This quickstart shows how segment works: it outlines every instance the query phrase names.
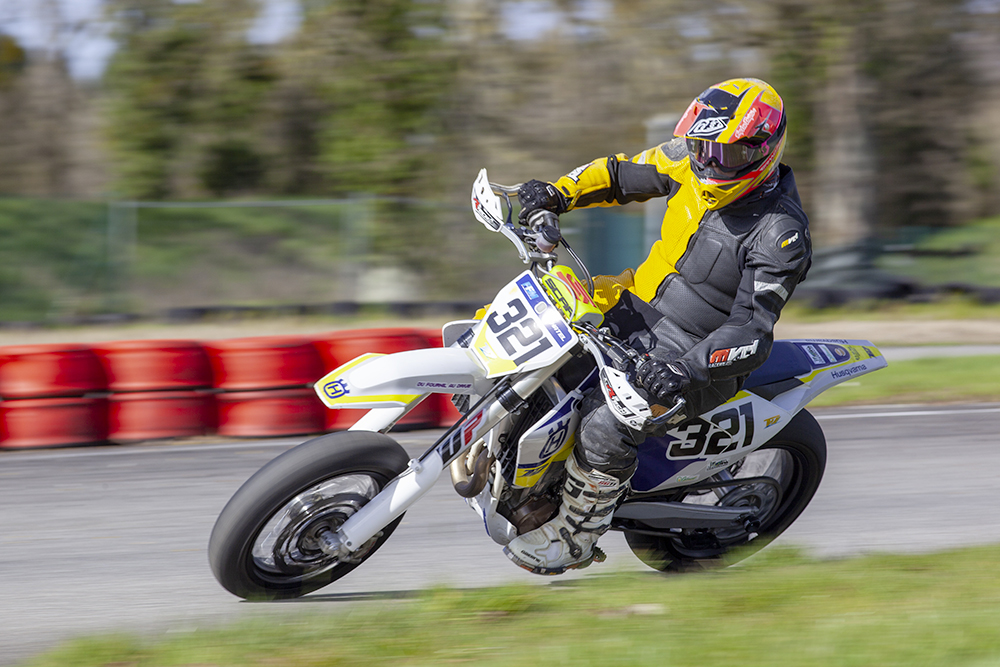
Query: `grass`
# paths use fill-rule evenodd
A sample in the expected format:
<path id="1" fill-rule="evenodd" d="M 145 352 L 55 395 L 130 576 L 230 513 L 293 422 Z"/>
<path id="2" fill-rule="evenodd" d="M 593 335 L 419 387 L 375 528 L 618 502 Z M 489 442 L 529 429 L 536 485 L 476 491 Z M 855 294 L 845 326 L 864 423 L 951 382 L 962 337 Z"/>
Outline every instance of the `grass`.
<path id="1" fill-rule="evenodd" d="M 981 220 L 962 226 L 933 232 L 912 243 L 912 253 L 886 254 L 878 262 L 880 267 L 892 273 L 910 277 L 925 285 L 942 285 L 954 283 L 963 283 L 981 286 L 1000 287 L 1000 262 L 996 261 L 1000 253 L 1000 216 Z"/>
<path id="2" fill-rule="evenodd" d="M 832 387 L 814 400 L 810 405 L 819 407 L 858 404 L 988 401 L 1000 401 L 1000 356 L 976 356 L 974 357 L 930 358 L 891 362 L 887 368 L 868 374 Z"/>
<path id="3" fill-rule="evenodd" d="M 603 667 L 670 664 L 678 667 L 833 666 L 975 667 L 1000 664 L 1000 577 L 994 576 L 1000 545 L 930 555 L 898 556 L 883 555 L 829 562 L 812 560 L 791 548 L 769 548 L 740 567 L 691 575 L 665 577 L 653 572 L 598 574 L 571 583 L 465 590 L 443 589 L 428 591 L 417 598 L 356 605 L 338 614 L 276 615 L 213 630 L 190 632 L 151 642 L 127 636 L 95 638 L 74 642 L 28 663 L 34 666 L 283 665 L 312 666 L 441 665 L 524 666 L 593 665 Z"/>
<path id="4" fill-rule="evenodd" d="M 793 298 L 780 314 L 782 322 L 800 322 L 869 321 L 876 322 L 902 319 L 926 321 L 945 320 L 990 319 L 1000 320 L 1000 304 L 984 304 L 973 298 L 959 295 L 941 297 L 929 303 L 913 303 L 902 301 L 859 301 L 846 305 L 817 309 Z"/>

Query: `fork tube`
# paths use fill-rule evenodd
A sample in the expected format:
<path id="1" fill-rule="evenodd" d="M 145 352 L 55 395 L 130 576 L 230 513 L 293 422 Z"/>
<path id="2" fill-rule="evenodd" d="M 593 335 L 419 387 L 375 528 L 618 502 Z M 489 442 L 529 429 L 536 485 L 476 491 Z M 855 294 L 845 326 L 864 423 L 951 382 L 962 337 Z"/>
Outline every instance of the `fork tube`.
<path id="1" fill-rule="evenodd" d="M 441 439 L 418 459 L 411 460 L 408 468 L 393 480 L 378 494 L 345 522 L 337 532 L 344 547 L 353 552 L 362 546 L 430 489 L 446 466 L 466 451 L 480 438 L 511 412 L 501 404 L 503 397 L 502 395 L 478 410 L 472 410 L 444 434 Z M 548 367 L 527 373 L 512 383 L 509 389 L 522 401 L 540 388 L 549 377 L 572 357 L 572 353 L 568 352 Z M 490 391 L 477 405 L 490 398 L 494 391 Z"/>

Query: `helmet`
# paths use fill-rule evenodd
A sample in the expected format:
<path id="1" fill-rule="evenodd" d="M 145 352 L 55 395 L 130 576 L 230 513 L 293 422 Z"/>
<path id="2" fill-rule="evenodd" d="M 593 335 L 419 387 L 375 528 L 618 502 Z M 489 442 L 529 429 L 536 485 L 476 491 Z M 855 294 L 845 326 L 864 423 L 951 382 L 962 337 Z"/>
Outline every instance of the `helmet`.
<path id="1" fill-rule="evenodd" d="M 698 96 L 690 105 L 676 126 L 674 136 L 686 138 L 691 168 L 698 181 L 699 195 L 711 210 L 720 208 L 734 201 L 763 183 L 776 171 L 784 148 L 786 120 L 782 100 L 770 85 L 758 79 L 730 79 L 713 85 Z"/>

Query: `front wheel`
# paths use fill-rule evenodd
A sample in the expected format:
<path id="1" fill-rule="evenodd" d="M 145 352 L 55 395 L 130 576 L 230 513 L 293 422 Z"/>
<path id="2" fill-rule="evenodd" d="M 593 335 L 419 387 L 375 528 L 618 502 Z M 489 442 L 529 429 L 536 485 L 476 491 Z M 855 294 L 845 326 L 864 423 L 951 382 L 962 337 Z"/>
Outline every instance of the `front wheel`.
<path id="1" fill-rule="evenodd" d="M 319 547 L 319 537 L 326 529 L 334 531 L 408 466 L 408 456 L 401 446 L 389 437 L 378 433 L 345 431 L 318 437 L 283 453 L 254 474 L 236 493 L 220 514 L 211 534 L 208 552 L 212 571 L 222 586 L 238 597 L 258 599 L 294 598 L 316 590 L 344 576 L 377 550 L 401 521 L 401 515 L 354 553 L 349 563 L 330 556 Z"/>
<path id="2" fill-rule="evenodd" d="M 746 557 L 782 533 L 802 512 L 811 500 L 821 481 L 826 463 L 826 443 L 822 430 L 812 415 L 803 410 L 797 414 L 781 432 L 737 464 L 711 481 L 738 481 L 741 477 L 771 478 L 776 484 L 756 482 L 707 490 L 678 490 L 672 501 L 720 506 L 753 508 L 760 519 L 760 526 L 725 529 L 689 529 L 656 535 L 625 530 L 626 541 L 637 557 L 652 568 L 662 571 L 681 571 L 701 568 L 718 562 L 720 558 L 737 548 L 743 548 L 741 555 Z"/>

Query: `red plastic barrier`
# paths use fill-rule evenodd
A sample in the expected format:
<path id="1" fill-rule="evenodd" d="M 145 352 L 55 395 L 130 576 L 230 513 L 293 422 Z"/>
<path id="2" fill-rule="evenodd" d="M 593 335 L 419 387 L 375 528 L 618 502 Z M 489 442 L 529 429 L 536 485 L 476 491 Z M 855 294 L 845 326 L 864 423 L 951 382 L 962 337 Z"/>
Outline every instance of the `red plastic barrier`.
<path id="1" fill-rule="evenodd" d="M 105 391 L 107 384 L 106 375 L 98 357 L 90 347 L 82 345 L 50 344 L 0 347 L 0 396 L 6 399 L 19 398 L 37 398 L 67 396 L 81 396 L 90 392 Z"/>
<path id="2" fill-rule="evenodd" d="M 438 421 L 437 425 L 441 427 L 448 427 L 454 424 L 461 416 L 461 414 L 454 405 L 449 394 L 431 394 L 424 402 L 431 402 L 438 416 Z M 419 331 L 427 342 L 427 347 L 443 347 L 442 333 L 440 329 L 424 329 Z"/>
<path id="3" fill-rule="evenodd" d="M 108 390 L 117 392 L 186 390 L 213 387 L 213 376 L 207 353 L 199 342 L 185 340 L 139 340 L 104 343 L 92 347 L 106 370 Z"/>
<path id="4" fill-rule="evenodd" d="M 221 393 L 216 395 L 218 407 L 218 435 L 233 437 L 269 437 L 317 433 L 324 430 L 324 406 L 311 388 L 285 389 Z"/>
<path id="5" fill-rule="evenodd" d="M 0 402 L 0 448 L 13 449 L 100 443 L 108 440 L 108 401 L 104 398 L 63 397 L 54 398 L 7 400 Z"/>
<path id="6" fill-rule="evenodd" d="M 376 353 L 387 354 L 430 347 L 428 340 L 420 331 L 408 328 L 387 328 L 338 331 L 315 337 L 313 341 L 327 373 L 365 353 Z M 396 427 L 411 428 L 436 427 L 440 420 L 440 406 L 433 396 L 429 396 L 402 419 Z M 364 412 L 357 410 L 330 410 L 325 423 L 328 430 L 339 430 L 352 426 Z"/>
<path id="7" fill-rule="evenodd" d="M 251 390 L 296 387 L 312 384 L 323 375 L 323 365 L 317 350 L 307 338 L 295 336 L 271 336 L 212 341 L 204 344 L 212 368 L 215 387 L 227 390 Z"/>
<path id="8" fill-rule="evenodd" d="M 108 439 L 115 442 L 130 442 L 171 438 L 194 437 L 214 432 L 217 418 L 215 396 L 206 391 L 168 391 L 164 392 L 139 392 L 112 394 L 109 399 L 108 428 Z"/>

